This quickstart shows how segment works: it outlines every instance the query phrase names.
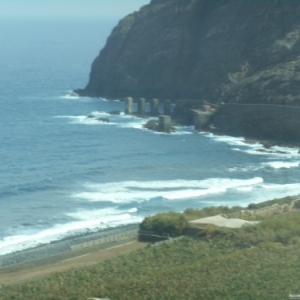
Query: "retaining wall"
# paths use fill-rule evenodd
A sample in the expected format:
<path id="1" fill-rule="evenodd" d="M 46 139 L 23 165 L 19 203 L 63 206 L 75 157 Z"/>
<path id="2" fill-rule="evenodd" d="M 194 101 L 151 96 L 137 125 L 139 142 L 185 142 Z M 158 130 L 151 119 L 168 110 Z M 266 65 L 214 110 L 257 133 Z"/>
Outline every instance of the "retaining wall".
<path id="1" fill-rule="evenodd" d="M 259 104 L 225 104 L 212 116 L 211 121 L 216 129 L 216 132 L 226 134 L 238 136 L 251 137 L 261 139 L 266 139 L 291 142 L 299 141 L 300 137 L 300 107 L 294 106 L 279 105 Z"/>
<path id="2" fill-rule="evenodd" d="M 52 263 L 75 256 L 80 255 L 81 249 L 83 255 L 86 248 L 96 246 L 99 248 L 104 249 L 124 243 L 137 240 L 138 230 L 138 224 L 130 224 L 128 225 L 122 226 L 115 228 L 109 228 L 93 233 L 80 235 L 43 245 L 37 246 L 37 247 L 0 256 L 0 269 L 11 266 L 20 265 L 40 265 Z"/>
<path id="3" fill-rule="evenodd" d="M 71 246 L 71 251 L 78 251 L 87 248 L 93 247 L 95 246 L 113 242 L 120 242 L 125 240 L 134 239 L 136 240 L 138 236 L 138 231 L 130 231 L 132 232 L 128 232 L 121 234 L 110 236 L 103 238 L 75 245 Z"/>

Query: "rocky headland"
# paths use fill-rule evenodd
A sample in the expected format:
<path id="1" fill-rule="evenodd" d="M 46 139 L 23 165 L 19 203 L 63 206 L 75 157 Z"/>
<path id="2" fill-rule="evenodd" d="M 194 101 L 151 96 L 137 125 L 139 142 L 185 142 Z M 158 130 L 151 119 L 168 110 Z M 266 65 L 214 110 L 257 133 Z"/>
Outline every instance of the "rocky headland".
<path id="1" fill-rule="evenodd" d="M 112 32 L 107 41 L 106 46 L 102 49 L 92 65 L 89 81 L 86 87 L 76 91 L 79 95 L 112 99 L 120 99 L 128 96 L 133 97 L 168 99 L 179 103 L 173 117 L 188 125 L 194 122 L 192 110 L 201 108 L 204 100 L 213 104 L 218 104 L 219 108 L 204 125 L 203 129 L 231 135 L 242 135 L 246 137 L 280 141 L 290 143 L 298 142 L 300 135 L 300 54 L 300 2 L 293 0 L 255 0 L 251 1 L 237 0 L 153 0 L 147 5 L 122 19 Z"/>

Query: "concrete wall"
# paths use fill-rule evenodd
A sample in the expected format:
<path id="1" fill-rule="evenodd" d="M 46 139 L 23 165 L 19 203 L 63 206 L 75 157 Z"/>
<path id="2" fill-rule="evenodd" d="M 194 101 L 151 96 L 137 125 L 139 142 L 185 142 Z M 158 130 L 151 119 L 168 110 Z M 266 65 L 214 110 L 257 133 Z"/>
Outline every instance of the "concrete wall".
<path id="1" fill-rule="evenodd" d="M 219 110 L 212 117 L 211 122 L 216 129 L 216 133 L 221 133 L 238 136 L 251 137 L 261 139 L 277 140 L 294 142 L 300 139 L 300 107 L 281 105 L 255 104 L 226 104 L 221 106 Z"/>
<path id="2" fill-rule="evenodd" d="M 92 247 L 103 244 L 114 242 L 118 242 L 130 239 L 137 239 L 138 235 L 138 231 L 130 231 L 132 232 L 128 232 L 121 234 L 105 237 L 100 239 L 94 240 L 79 244 L 71 246 L 71 251 L 76 251 L 91 247 Z"/>
<path id="3" fill-rule="evenodd" d="M 72 237 L 33 248 L 0 256 L 0 270 L 5 267 L 21 265 L 34 266 L 47 264 L 56 262 L 76 256 L 85 253 L 87 247 L 93 247 L 93 245 L 99 249 L 104 249 L 132 241 L 137 241 L 138 225 L 136 224 L 130 224 L 114 228 L 108 228 L 94 233 L 78 235 Z M 98 244 L 91 242 L 93 241 L 99 241 Z M 77 249 L 80 251 L 75 251 L 77 245 Z M 71 251 L 72 247 L 74 251 Z"/>

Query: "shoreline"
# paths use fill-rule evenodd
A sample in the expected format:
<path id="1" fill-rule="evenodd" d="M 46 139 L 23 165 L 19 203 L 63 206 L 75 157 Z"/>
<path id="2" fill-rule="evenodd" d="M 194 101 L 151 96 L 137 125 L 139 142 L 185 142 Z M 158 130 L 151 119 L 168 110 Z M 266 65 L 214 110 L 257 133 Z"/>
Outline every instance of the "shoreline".
<path id="1" fill-rule="evenodd" d="M 89 231 L 64 237 L 62 239 L 45 244 L 40 244 L 34 247 L 2 255 L 0 255 L 0 286 L 1 284 L 1 275 L 8 272 L 13 273 L 18 272 L 22 269 L 50 268 L 50 266 L 60 264 L 66 261 L 70 261 L 68 266 L 72 267 L 72 261 L 80 258 L 84 261 L 85 256 L 101 251 L 106 251 L 106 249 L 112 249 L 115 247 L 123 247 L 121 246 L 138 240 L 131 238 L 125 239 L 121 241 L 113 240 L 104 243 L 83 248 L 82 249 L 72 250 L 72 247 L 82 244 L 87 243 L 101 239 L 114 236 L 128 232 L 138 230 L 138 223 L 123 225 L 111 228 L 100 229 L 94 232 Z M 285 145 L 269 141 L 250 138 L 242 137 L 245 144 L 254 144 L 259 143 L 263 149 L 269 150 L 280 153 L 279 150 L 268 149 L 276 146 L 299 149 L 299 145 Z M 227 136 L 235 138 L 237 137 L 224 134 L 217 133 L 210 131 L 204 131 L 207 133 L 211 133 L 217 136 Z"/>
<path id="2" fill-rule="evenodd" d="M 6 254 L 0 255 L 0 269 L 12 266 L 24 264 L 30 264 L 39 261 L 43 263 L 59 261 L 60 257 L 65 257 L 69 255 L 72 247 L 84 243 L 88 243 L 96 240 L 113 236 L 131 231 L 138 231 L 138 223 L 133 223 L 135 224 L 120 225 L 116 227 L 101 229 L 94 232 L 89 232 L 79 233 L 64 237 L 62 239 L 50 242 L 46 244 L 40 244 L 34 247 Z M 274 141 L 262 140 L 251 138 L 242 137 L 245 144 L 260 144 L 262 148 L 256 151 L 265 152 L 275 152 L 285 154 L 283 151 L 270 149 L 275 146 L 290 148 L 294 149 L 298 147 L 296 145 L 291 145 L 275 143 Z M 205 133 L 211 133 L 217 136 L 228 136 L 228 135 L 223 134 L 210 131 L 205 131 Z M 235 136 L 229 136 L 229 137 L 238 138 Z M 300 149 L 298 153 L 299 155 Z"/>
<path id="3" fill-rule="evenodd" d="M 35 247 L 30 248 L 6 254 L 0 256 L 0 272 L 6 268 L 20 266 L 31 266 L 44 265 L 54 263 L 64 259 L 74 257 L 82 252 L 82 253 L 86 252 L 86 249 L 91 248 L 103 249 L 120 244 L 127 240 L 132 240 L 131 235 L 127 235 L 132 232 L 133 237 L 135 231 L 137 237 L 138 224 L 134 223 L 111 228 L 102 229 L 95 232 L 88 232 L 66 237 L 60 240 L 54 241 L 47 244 L 41 244 Z"/>
<path id="4" fill-rule="evenodd" d="M 298 148 L 300 153 L 300 143 L 298 142 L 291 143 L 291 142 L 276 141 L 274 140 L 261 139 L 242 137 L 244 138 L 244 142 L 248 144 L 253 144 L 257 143 L 261 144 L 264 148 L 268 149 L 276 146 L 280 147 L 289 148 Z M 234 137 L 233 135 L 232 137 Z"/>
<path id="5" fill-rule="evenodd" d="M 268 149 L 273 147 L 275 146 L 289 148 L 298 148 L 300 153 L 300 142 L 294 141 L 289 141 L 277 140 L 262 138 L 256 138 L 251 136 L 230 134 L 227 132 L 219 131 L 215 130 L 211 130 L 208 128 L 204 129 L 206 130 L 201 130 L 198 132 L 210 133 L 217 136 L 226 136 L 234 138 L 243 138 L 243 142 L 247 144 L 261 144 L 264 148 Z"/>
<path id="6" fill-rule="evenodd" d="M 73 268 L 79 268 L 96 264 L 108 259 L 112 259 L 138 249 L 145 248 L 149 242 L 141 242 L 138 238 L 138 224 L 129 224 L 92 233 L 82 234 L 75 236 L 65 238 L 62 240 L 17 252 L 8 254 L 0 257 L 0 263 L 2 259 L 2 266 L 0 266 L 0 289 L 2 284 L 15 284 L 42 278 L 51 274 L 61 272 Z M 255 208 L 263 213 L 268 214 L 265 207 Z M 273 204 L 269 201 L 259 202 L 268 204 L 266 207 L 272 208 Z M 248 207 L 247 209 L 253 216 L 253 208 Z M 284 206 L 286 201 L 291 202 L 292 198 L 280 203 Z M 296 195 L 291 197 L 296 199 Z M 246 213 L 243 209 L 241 212 Z M 98 241 L 104 241 L 99 243 Z"/>

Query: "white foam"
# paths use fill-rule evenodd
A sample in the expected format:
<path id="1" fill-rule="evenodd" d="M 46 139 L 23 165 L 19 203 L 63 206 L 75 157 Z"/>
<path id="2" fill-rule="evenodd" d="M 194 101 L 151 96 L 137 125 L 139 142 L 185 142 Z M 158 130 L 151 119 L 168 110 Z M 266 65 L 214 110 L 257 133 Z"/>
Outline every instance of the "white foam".
<path id="1" fill-rule="evenodd" d="M 147 131 L 151 132 L 143 126 L 150 120 L 153 120 L 153 118 L 137 118 L 139 117 L 123 114 L 125 115 L 121 115 L 123 122 L 119 123 L 118 126 L 120 128 L 130 128 L 142 130 Z"/>
<path id="2" fill-rule="evenodd" d="M 100 111 L 94 111 L 90 113 L 89 116 L 96 117 L 107 116 L 111 116 L 111 114 L 106 112 Z"/>
<path id="3" fill-rule="evenodd" d="M 76 199 L 81 201 L 126 203 L 136 203 L 148 201 L 152 199 L 162 198 L 168 201 L 190 201 L 192 200 L 210 205 L 247 205 L 251 203 L 259 202 L 291 195 L 296 195 L 300 193 L 300 184 L 277 184 L 265 183 L 262 178 L 258 177 L 244 180 L 240 179 L 218 178 L 212 178 L 204 180 L 144 181 L 134 181 L 116 182 L 101 184 L 86 184 L 81 188 L 85 191 L 71 195 Z M 132 213 L 128 211 L 122 213 Z"/>
<path id="4" fill-rule="evenodd" d="M 263 179 L 259 177 L 255 177 L 255 178 L 243 180 L 241 179 L 217 178 L 213 178 L 202 180 L 181 180 L 159 181 L 132 181 L 116 182 L 100 184 L 90 184 L 92 183 L 85 184 L 86 187 L 92 190 L 104 189 L 105 192 L 115 191 L 116 188 L 119 187 L 123 189 L 130 188 L 152 190 L 150 189 L 157 190 L 177 188 L 204 188 L 209 187 L 215 185 L 216 186 L 224 185 L 232 187 L 234 186 L 251 185 L 263 182 Z"/>
<path id="5" fill-rule="evenodd" d="M 243 166 L 245 167 L 237 166 L 239 167 L 234 167 L 228 168 L 228 171 L 231 172 L 245 172 L 256 171 L 262 168 L 261 166 L 257 167 L 258 166 Z"/>
<path id="6" fill-rule="evenodd" d="M 176 130 L 175 132 L 172 132 L 172 134 L 177 135 L 189 135 L 194 134 L 195 130 L 194 131 L 194 126 L 175 126 Z"/>
<path id="7" fill-rule="evenodd" d="M 237 191 L 242 192 L 250 192 L 254 189 L 253 188 L 252 186 L 245 186 L 247 187 L 242 187 L 236 188 Z"/>
<path id="8" fill-rule="evenodd" d="M 146 130 L 143 125 L 145 124 L 145 121 L 135 121 L 133 122 L 122 123 L 117 126 L 121 128 L 126 128 L 141 129 Z"/>
<path id="9" fill-rule="evenodd" d="M 80 98 L 79 95 L 71 91 L 69 92 L 67 92 L 69 93 L 65 95 L 60 97 L 62 99 L 72 100 L 76 100 Z"/>
<path id="10" fill-rule="evenodd" d="M 193 132 L 185 131 L 176 131 L 171 133 L 174 135 L 189 135 L 193 134 Z"/>
<path id="11" fill-rule="evenodd" d="M 120 128 L 129 128 L 141 130 L 149 132 L 155 134 L 165 134 L 167 133 L 153 131 L 146 128 L 143 126 L 150 120 L 156 120 L 156 118 L 140 118 L 136 116 L 131 115 L 127 115 L 123 112 L 117 115 L 111 114 L 107 112 L 101 111 L 93 111 L 87 116 L 55 116 L 55 118 L 64 118 L 72 120 L 70 124 L 96 125 L 102 125 L 100 124 L 110 125 L 114 125 Z M 171 134 L 180 135 L 188 135 L 192 134 L 191 127 L 185 126 L 176 127 L 178 131 L 176 131 Z M 107 117 L 111 122 L 105 122 L 96 119 L 100 117 Z M 102 101 L 107 101 L 106 99 Z"/>
<path id="12" fill-rule="evenodd" d="M 231 189 L 235 189 L 239 187 L 247 187 L 260 184 L 264 181 L 259 176 L 254 178 L 245 180 L 236 179 L 214 178 L 203 180 L 184 180 L 162 181 L 152 181 L 146 182 L 130 181 L 99 184 L 87 184 L 83 187 L 85 191 L 74 193 L 70 196 L 74 198 L 86 201 L 97 202 L 108 202 L 120 203 L 143 202 L 154 198 L 159 197 L 169 200 L 177 200 L 198 197 L 220 193 L 224 193 Z"/>
<path id="13" fill-rule="evenodd" d="M 287 169 L 297 167 L 299 167 L 300 163 L 300 161 L 293 162 L 279 161 L 273 161 L 271 162 L 263 163 L 264 166 L 267 166 L 276 169 Z"/>
<path id="14" fill-rule="evenodd" d="M 160 135 L 170 135 L 168 134 L 177 135 L 190 135 L 194 133 L 194 131 L 191 126 L 174 126 L 175 130 L 174 132 L 169 133 L 154 131 L 152 131 L 152 133 Z"/>
<path id="15" fill-rule="evenodd" d="M 211 188 L 200 190 L 190 190 L 176 191 L 169 193 L 167 193 L 162 197 L 168 200 L 172 200 L 183 199 L 198 197 L 202 196 L 207 195 L 217 194 L 226 192 L 227 188 L 226 187 L 222 188 L 218 187 L 220 188 Z"/>
<path id="16" fill-rule="evenodd" d="M 113 209 L 92 210 L 92 211 L 85 210 L 66 214 L 78 220 L 67 224 L 60 224 L 56 225 L 51 228 L 32 234 L 25 234 L 6 237 L 0 240 L 0 255 L 1 255 L 34 247 L 40 244 L 46 244 L 52 241 L 59 240 L 67 236 L 89 231 L 96 231 L 102 228 L 112 227 L 141 222 L 143 218 L 136 216 L 132 216 L 129 212 L 135 212 L 136 208 L 124 212 Z"/>
<path id="17" fill-rule="evenodd" d="M 278 146 L 274 146 L 270 148 L 273 151 L 285 152 L 293 156 L 299 156 L 299 149 L 297 148 L 284 147 Z"/>
<path id="18" fill-rule="evenodd" d="M 277 198 L 282 198 L 288 196 L 294 196 L 299 195 L 300 191 L 300 184 L 279 184 L 263 183 L 255 186 L 243 187 L 237 188 L 231 191 L 240 194 L 240 198 L 236 200 L 236 195 L 233 200 L 228 201 L 227 195 L 222 195 L 222 198 L 218 199 L 214 198 L 201 201 L 201 203 L 205 203 L 208 206 L 214 205 L 217 206 L 223 205 L 230 206 L 236 205 L 241 206 L 246 206 L 252 203 L 257 203 Z"/>
<path id="19" fill-rule="evenodd" d="M 138 118 L 137 116 L 126 114 L 125 113 L 121 116 L 125 119 L 140 120 L 141 121 L 146 119 L 144 119 Z"/>
<path id="20" fill-rule="evenodd" d="M 279 157 L 291 158 L 300 156 L 298 148 L 291 148 L 287 147 L 275 146 L 268 148 L 264 148 L 261 143 L 247 143 L 243 137 L 218 136 L 211 133 L 199 133 L 212 139 L 219 142 L 223 142 L 233 146 L 238 146 L 244 148 L 233 148 L 233 150 L 247 153 L 253 155 L 259 155 Z"/>
<path id="21" fill-rule="evenodd" d="M 276 198 L 281 198 L 286 196 L 297 195 L 300 193 L 300 184 L 296 183 L 298 184 L 281 184 L 283 185 L 275 184 L 263 184 L 262 187 L 262 195 L 260 196 L 264 196 L 262 201 L 263 201 Z"/>
<path id="22" fill-rule="evenodd" d="M 259 177 L 245 180 L 237 179 L 214 178 L 203 180 L 191 180 L 159 181 L 141 182 L 133 181 L 109 183 L 105 184 L 87 184 L 83 187 L 88 191 L 81 193 L 73 194 L 73 198 L 78 198 L 85 201 L 109 201 L 119 203 L 123 203 L 142 202 L 159 197 L 169 201 L 184 201 L 189 199 L 193 199 L 210 204 L 219 205 L 232 205 L 234 203 L 226 201 L 228 193 L 237 195 L 241 194 L 240 199 L 234 204 L 245 205 L 250 203 L 264 201 L 276 198 L 292 195 L 296 195 L 300 193 L 300 184 L 272 184 L 264 183 L 263 179 Z M 216 199 L 217 194 L 222 195 L 220 199 Z"/>
<path id="23" fill-rule="evenodd" d="M 71 124 L 94 125 L 112 125 L 116 126 L 120 128 L 130 128 L 142 130 L 146 130 L 148 129 L 144 128 L 144 124 L 151 119 L 144 119 L 138 118 L 134 116 L 124 115 L 126 114 L 122 113 L 119 115 L 112 115 L 109 113 L 101 111 L 93 111 L 87 116 L 79 115 L 81 116 L 56 116 L 53 118 L 62 118 L 69 119 Z M 96 119 L 102 117 L 109 118 L 110 122 L 104 122 L 100 120 Z"/>
<path id="24" fill-rule="evenodd" d="M 64 118 L 71 119 L 71 124 L 100 125 L 98 124 L 114 125 L 120 128 L 129 128 L 141 130 L 150 132 L 154 134 L 165 134 L 167 133 L 152 131 L 147 129 L 143 126 L 150 120 L 156 120 L 156 118 L 140 118 L 136 116 L 130 115 L 126 115 L 123 111 L 118 115 L 111 115 L 110 113 L 102 111 L 93 111 L 87 116 L 57 116 L 54 118 Z M 188 135 L 193 134 L 193 131 L 189 131 L 193 127 L 185 126 L 180 126 L 175 128 L 178 130 L 171 134 L 178 135 Z M 101 122 L 101 120 L 96 120 L 100 117 L 108 117 L 111 122 Z M 106 99 L 102 101 L 107 101 Z"/>
<path id="25" fill-rule="evenodd" d="M 256 155 L 281 158 L 291 159 L 297 157 L 299 157 L 298 151 L 294 151 L 296 150 L 292 148 L 285 148 L 284 147 L 285 151 L 281 150 L 280 151 L 273 148 L 273 147 L 266 149 L 261 146 L 259 147 L 252 147 L 252 149 L 247 149 L 233 148 L 232 150 L 236 151 L 243 152 L 247 153 L 251 155 Z"/>
<path id="26" fill-rule="evenodd" d="M 119 219 L 128 218 L 129 214 L 137 212 L 137 208 L 130 209 L 126 211 L 121 211 L 117 209 L 111 208 L 107 208 L 109 209 L 104 209 L 84 210 L 78 210 L 77 212 L 67 213 L 66 215 L 79 220 L 85 221 L 94 220 L 98 220 L 102 222 L 100 223 L 106 223 L 111 221 L 112 220 Z"/>
<path id="27" fill-rule="evenodd" d="M 247 145 L 254 146 L 257 144 L 249 144 L 245 143 L 245 139 L 242 137 L 237 137 L 225 136 L 215 135 L 211 133 L 201 132 L 199 134 L 206 136 L 218 142 L 222 142 L 235 146 L 243 146 Z"/>
<path id="28" fill-rule="evenodd" d="M 116 125 L 116 123 L 112 122 L 106 122 L 99 120 L 98 120 L 95 118 L 90 118 L 86 116 L 55 116 L 55 118 L 63 118 L 72 120 L 68 123 L 72 124 L 76 124 L 91 125 Z"/>
<path id="29" fill-rule="evenodd" d="M 134 213 L 138 212 L 138 209 L 136 208 L 131 208 L 133 209 L 129 209 L 128 212 L 130 213 Z"/>

